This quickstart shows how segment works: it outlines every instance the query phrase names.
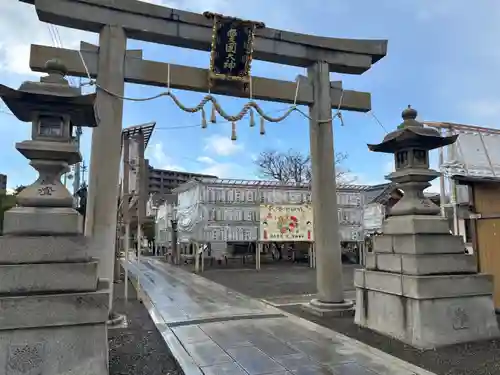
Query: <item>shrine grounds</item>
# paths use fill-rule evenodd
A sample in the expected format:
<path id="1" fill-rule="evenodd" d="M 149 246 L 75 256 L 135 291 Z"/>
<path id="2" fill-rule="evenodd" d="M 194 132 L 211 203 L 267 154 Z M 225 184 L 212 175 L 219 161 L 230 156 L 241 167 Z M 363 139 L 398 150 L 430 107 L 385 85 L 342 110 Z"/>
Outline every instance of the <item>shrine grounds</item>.
<path id="1" fill-rule="evenodd" d="M 231 288 L 237 291 L 254 298 L 263 299 L 278 305 L 297 302 L 298 303 L 309 300 L 316 292 L 316 270 L 308 267 L 305 263 L 292 264 L 288 261 L 271 262 L 267 263 L 263 261 L 260 270 L 254 270 L 254 263 L 242 265 L 235 261 L 228 265 L 222 265 L 216 268 L 207 268 L 200 275 L 210 280 Z M 360 265 L 344 265 L 343 270 L 344 289 L 354 298 L 350 291 L 354 291 L 353 279 L 354 271 Z"/>
<path id="2" fill-rule="evenodd" d="M 109 329 L 108 333 L 109 349 L 109 365 L 110 375 L 184 375 L 182 371 L 151 318 L 145 306 L 138 301 L 135 289 L 129 281 L 129 300 L 127 304 L 124 299 L 124 283 L 114 284 L 113 305 L 116 313 L 125 314 L 127 318 L 126 327 L 120 327 Z"/>
<path id="3" fill-rule="evenodd" d="M 256 271 L 252 263 L 244 264 L 234 261 L 227 265 L 207 267 L 200 275 L 206 278 L 251 297 L 264 300 L 279 308 L 355 339 L 439 375 L 500 375 L 500 339 L 466 344 L 455 345 L 434 350 L 422 351 L 356 325 L 352 316 L 335 318 L 321 318 L 306 312 L 300 307 L 300 303 L 306 302 L 313 298 L 316 288 L 315 270 L 307 267 L 307 264 L 292 264 L 286 261 L 263 263 L 261 270 Z M 354 298 L 353 274 L 358 265 L 344 265 L 344 288 L 346 292 L 346 298 Z M 192 265 L 182 265 L 187 271 L 192 271 Z"/>

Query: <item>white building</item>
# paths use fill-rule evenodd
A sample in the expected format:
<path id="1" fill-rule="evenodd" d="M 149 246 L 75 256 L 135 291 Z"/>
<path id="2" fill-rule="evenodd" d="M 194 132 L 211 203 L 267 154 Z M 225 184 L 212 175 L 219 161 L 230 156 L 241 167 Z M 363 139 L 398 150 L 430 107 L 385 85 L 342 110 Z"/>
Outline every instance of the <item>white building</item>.
<path id="1" fill-rule="evenodd" d="M 172 226 L 171 222 L 174 218 L 174 209 L 177 204 L 177 196 L 174 194 L 151 194 L 146 208 L 147 216 L 155 218 L 155 243 L 158 248 L 168 248 L 171 246 L 172 238 Z"/>
<path id="2" fill-rule="evenodd" d="M 311 203 L 311 192 L 308 185 L 287 184 L 271 181 L 219 179 L 201 179 L 190 181 L 174 190 L 177 195 L 177 206 L 172 202 L 166 202 L 159 206 L 156 219 L 157 225 L 157 243 L 165 243 L 169 248 L 171 239 L 171 228 L 170 221 L 174 214 L 174 209 L 178 224 L 178 231 L 179 241 L 183 243 L 195 242 L 211 244 L 211 248 L 216 258 L 227 251 L 231 251 L 231 243 L 247 243 L 256 241 L 258 237 L 259 204 L 288 204 Z M 372 188 L 365 185 L 338 185 L 338 197 L 340 233 L 341 241 L 350 243 L 363 241 L 363 228 L 362 224 L 364 200 L 364 194 Z"/>

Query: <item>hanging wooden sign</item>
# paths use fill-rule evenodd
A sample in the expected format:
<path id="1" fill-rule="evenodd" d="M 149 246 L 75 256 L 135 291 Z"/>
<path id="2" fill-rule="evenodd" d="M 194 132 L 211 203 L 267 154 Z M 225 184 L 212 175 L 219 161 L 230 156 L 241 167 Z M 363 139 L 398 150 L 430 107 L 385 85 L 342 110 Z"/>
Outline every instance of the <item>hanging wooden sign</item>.
<path id="1" fill-rule="evenodd" d="M 210 61 L 209 78 L 210 81 L 215 80 L 236 81 L 248 83 L 250 79 L 250 74 L 252 58 L 254 35 L 255 28 L 264 27 L 264 24 L 230 17 L 226 17 L 222 15 L 205 12 L 205 16 L 213 19 L 213 29 Z"/>

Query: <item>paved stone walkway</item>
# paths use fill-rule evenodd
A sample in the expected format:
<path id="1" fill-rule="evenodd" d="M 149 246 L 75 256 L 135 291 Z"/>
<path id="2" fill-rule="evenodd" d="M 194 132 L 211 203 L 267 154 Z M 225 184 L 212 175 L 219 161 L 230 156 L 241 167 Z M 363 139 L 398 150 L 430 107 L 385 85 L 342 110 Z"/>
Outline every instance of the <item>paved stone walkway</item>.
<path id="1" fill-rule="evenodd" d="M 309 375 L 433 375 L 428 372 L 345 336 L 284 312 L 257 300 L 249 298 L 206 279 L 150 258 L 143 258 L 140 264 L 132 260 L 129 264 L 130 280 L 140 280 L 140 292 L 153 320 L 182 367 L 186 375 Z"/>

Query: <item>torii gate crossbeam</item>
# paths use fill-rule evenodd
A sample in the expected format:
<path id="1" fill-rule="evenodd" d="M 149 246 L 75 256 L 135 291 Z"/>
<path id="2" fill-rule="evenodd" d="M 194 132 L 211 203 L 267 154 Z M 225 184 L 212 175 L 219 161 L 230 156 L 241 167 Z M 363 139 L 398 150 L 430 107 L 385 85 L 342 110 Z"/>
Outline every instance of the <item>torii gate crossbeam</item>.
<path id="1" fill-rule="evenodd" d="M 169 84 L 172 89 L 178 89 L 201 92 L 208 92 L 208 73 L 207 69 L 143 60 L 140 51 L 127 51 L 124 66 L 124 82 L 154 86 L 165 87 Z M 295 99 L 297 83 L 274 79 L 259 77 L 252 77 L 252 98 L 258 100 L 266 100 L 290 104 L 307 105 L 313 105 L 313 86 L 306 77 L 300 76 L 299 90 Z M 47 46 L 31 45 L 30 68 L 34 71 L 41 72 L 45 71 L 45 63 L 50 59 L 57 58 L 64 62 L 69 75 L 86 78 L 87 74 L 82 62 L 78 51 Z M 362 112 L 368 112 L 371 108 L 371 97 L 370 93 L 342 89 L 342 82 L 330 82 L 330 95 L 332 108 L 347 110 Z M 82 42 L 80 50 L 92 79 L 98 76 L 98 47 L 91 44 Z M 248 98 L 248 92 L 233 89 L 229 87 L 222 89 L 216 86 L 211 89 L 212 94 L 217 94 Z M 168 82 L 168 73 L 170 69 L 170 82 Z"/>
<path id="2" fill-rule="evenodd" d="M 309 105 L 310 129 L 310 148 L 312 164 L 312 186 L 316 244 L 318 300 L 311 303 L 318 311 L 345 307 L 342 278 L 342 267 L 338 225 L 331 104 L 339 104 L 341 91 L 339 86 L 330 82 L 329 75 L 330 71 L 360 75 L 386 54 L 387 41 L 352 40 L 320 37 L 264 28 L 257 30 L 253 55 L 255 59 L 308 68 L 308 83 L 296 102 Z M 155 65 L 159 75 L 166 66 L 134 59 L 126 53 L 126 37 L 140 40 L 206 51 L 210 50 L 212 23 L 202 15 L 168 8 L 132 0 L 21 0 L 35 5 L 40 21 L 100 33 L 99 52 L 86 51 L 95 55 L 89 61 L 97 76 L 97 84 L 115 94 L 123 95 L 125 80 L 146 81 L 149 85 L 164 81 L 165 77 L 153 77 L 144 70 L 148 63 Z M 91 228 L 97 245 L 105 250 L 102 277 L 113 272 L 113 256 L 116 222 L 115 207 L 110 206 L 116 203 L 123 105 L 122 100 L 101 90 L 97 90 L 97 109 L 101 124 L 93 133 L 88 209 L 88 218 L 94 218 L 93 225 L 86 225 Z M 295 91 L 295 84 L 281 81 L 267 81 L 267 87 L 272 93 L 265 93 L 266 81 L 258 79 L 255 86 L 261 99 L 289 102 Z M 191 90 L 204 91 L 200 83 L 205 73 L 185 67 L 178 69 L 175 83 Z M 344 91 L 350 104 L 347 110 L 370 111 L 369 94 Z M 42 49 L 34 47 L 31 64 L 42 70 L 36 54 L 42 55 Z M 273 83 L 287 87 L 285 95 L 272 88 Z M 78 73 L 81 68 L 70 62 L 70 71 Z M 365 103 L 351 99 L 355 96 L 364 97 Z M 196 72 L 196 81 L 187 75 Z"/>
<path id="3" fill-rule="evenodd" d="M 134 0 L 18 0 L 27 3 L 34 4 L 41 21 L 71 28 L 100 33 L 104 26 L 113 25 L 123 28 L 128 38 L 150 42 L 206 51 L 211 49 L 213 23 L 201 14 L 178 10 Z M 308 67 L 316 61 L 323 61 L 328 63 L 330 71 L 352 74 L 360 74 L 370 69 L 371 65 L 385 56 L 387 52 L 387 40 L 357 40 L 314 36 L 269 28 L 257 29 L 253 52 L 254 59 L 292 66 Z"/>

